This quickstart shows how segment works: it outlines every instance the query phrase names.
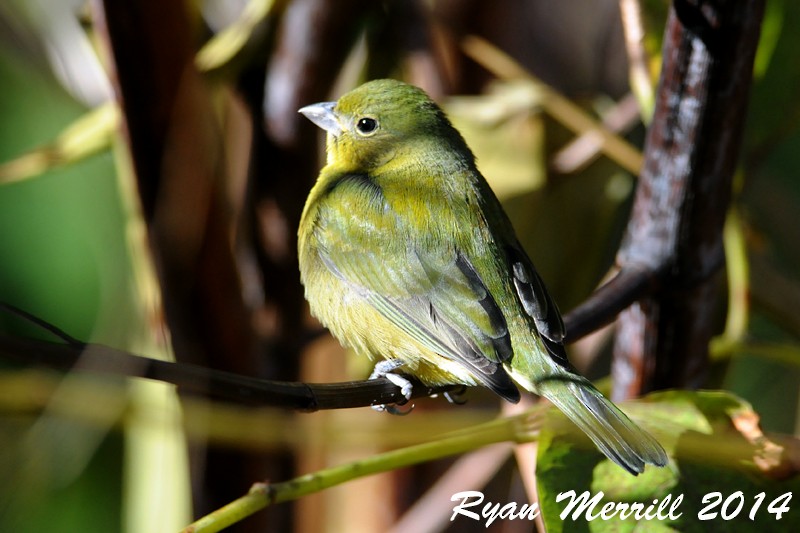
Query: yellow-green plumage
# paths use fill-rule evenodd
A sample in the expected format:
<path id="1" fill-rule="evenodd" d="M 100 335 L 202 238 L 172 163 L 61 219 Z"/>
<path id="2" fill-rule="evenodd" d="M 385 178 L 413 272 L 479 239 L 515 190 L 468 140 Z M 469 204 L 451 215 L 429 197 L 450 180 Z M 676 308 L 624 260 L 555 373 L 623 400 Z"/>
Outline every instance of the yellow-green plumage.
<path id="1" fill-rule="evenodd" d="M 511 378 L 529 391 L 546 396 L 586 432 L 605 454 L 632 473 L 642 472 L 645 463 L 664 465 L 667 457 L 658 443 L 634 424 L 569 365 L 561 343 L 564 333 L 560 315 L 519 242 L 500 204 L 479 171 L 465 142 L 439 109 L 420 89 L 394 80 L 377 80 L 366 84 L 343 96 L 338 102 L 311 105 L 300 111 L 327 131 L 327 162 L 308 198 L 299 229 L 299 260 L 302 279 L 312 311 L 342 343 L 371 358 L 400 359 L 403 370 L 430 385 L 456 383 L 487 386 L 508 401 L 518 401 L 519 393 Z"/>

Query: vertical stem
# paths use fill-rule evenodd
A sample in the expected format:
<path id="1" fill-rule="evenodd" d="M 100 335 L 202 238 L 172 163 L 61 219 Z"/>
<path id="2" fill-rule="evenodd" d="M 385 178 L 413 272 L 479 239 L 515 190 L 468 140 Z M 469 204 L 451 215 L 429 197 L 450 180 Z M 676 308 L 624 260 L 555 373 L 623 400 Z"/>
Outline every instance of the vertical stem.
<path id="1" fill-rule="evenodd" d="M 644 45 L 644 30 L 639 0 L 619 0 L 620 9 L 629 65 L 629 81 L 632 91 L 638 102 L 642 119 L 646 125 L 650 122 L 653 112 L 653 90 L 648 65 L 648 59 Z"/>

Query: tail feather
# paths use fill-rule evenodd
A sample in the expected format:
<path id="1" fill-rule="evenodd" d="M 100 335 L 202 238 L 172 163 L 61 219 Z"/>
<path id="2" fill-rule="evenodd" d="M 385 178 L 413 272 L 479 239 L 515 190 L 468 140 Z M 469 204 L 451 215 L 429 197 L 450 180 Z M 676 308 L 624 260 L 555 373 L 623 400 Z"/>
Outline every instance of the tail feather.
<path id="1" fill-rule="evenodd" d="M 538 393 L 545 397 L 555 405 L 586 434 L 605 455 L 632 474 L 636 475 L 644 470 L 645 464 L 665 466 L 669 460 L 661 445 L 648 433 L 636 425 L 618 408 L 588 382 L 579 376 L 569 378 L 542 382 L 537 384 Z"/>

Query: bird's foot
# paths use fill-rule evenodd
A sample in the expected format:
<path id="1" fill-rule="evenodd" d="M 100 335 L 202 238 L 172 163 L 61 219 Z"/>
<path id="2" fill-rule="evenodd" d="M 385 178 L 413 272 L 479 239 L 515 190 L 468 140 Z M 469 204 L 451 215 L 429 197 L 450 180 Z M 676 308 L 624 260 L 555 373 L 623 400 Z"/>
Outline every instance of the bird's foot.
<path id="1" fill-rule="evenodd" d="M 447 401 L 451 404 L 459 405 L 463 405 L 467 402 L 463 397 L 467 390 L 467 386 L 463 385 L 456 391 L 448 391 L 443 393 L 443 395 Z"/>
<path id="2" fill-rule="evenodd" d="M 397 406 L 406 404 L 411 398 L 413 387 L 412 382 L 398 374 L 392 372 L 404 364 L 401 360 L 395 359 L 379 361 L 375 366 L 368 379 L 379 379 L 384 377 L 400 388 L 405 400 L 392 405 L 381 404 L 372 406 L 372 409 L 380 412 L 384 411 L 394 415 L 405 415 L 411 412 L 414 407 L 413 403 L 407 410 L 400 410 Z"/>

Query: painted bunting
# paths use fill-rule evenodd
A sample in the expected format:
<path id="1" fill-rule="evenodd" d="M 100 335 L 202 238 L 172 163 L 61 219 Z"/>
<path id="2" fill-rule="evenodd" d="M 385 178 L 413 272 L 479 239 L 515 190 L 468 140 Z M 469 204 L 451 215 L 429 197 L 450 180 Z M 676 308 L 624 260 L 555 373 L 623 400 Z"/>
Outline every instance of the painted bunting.
<path id="1" fill-rule="evenodd" d="M 376 369 L 402 386 L 410 396 L 410 383 L 392 371 L 397 369 L 431 385 L 450 384 L 483 385 L 510 402 L 520 401 L 516 384 L 551 401 L 585 432 L 604 454 L 634 475 L 643 471 L 645 464 L 665 465 L 668 457 L 657 441 L 634 423 L 571 366 L 563 348 L 564 328 L 560 313 L 522 247 L 500 203 L 477 168 L 471 151 L 440 108 L 420 89 L 395 80 L 377 80 L 364 84 L 335 101 L 306 106 L 299 111 L 327 132 L 327 162 L 307 200 L 299 228 L 299 266 L 310 309 L 342 344 L 373 359 L 386 359 Z"/>

